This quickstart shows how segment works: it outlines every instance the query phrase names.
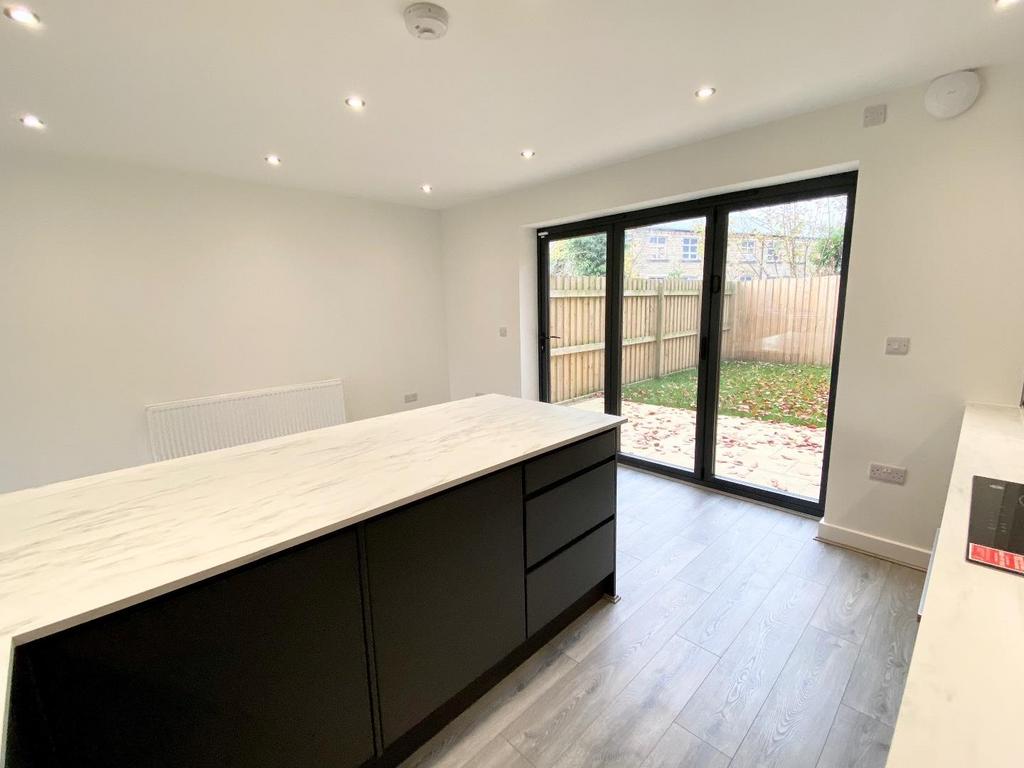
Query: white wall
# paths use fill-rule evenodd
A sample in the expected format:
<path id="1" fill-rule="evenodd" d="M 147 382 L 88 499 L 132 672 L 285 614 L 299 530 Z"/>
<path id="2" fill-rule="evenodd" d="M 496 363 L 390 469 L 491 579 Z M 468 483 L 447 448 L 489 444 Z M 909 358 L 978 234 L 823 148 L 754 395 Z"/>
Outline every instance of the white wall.
<path id="1" fill-rule="evenodd" d="M 0 154 L 0 492 L 149 461 L 144 405 L 154 402 L 336 377 L 344 379 L 349 417 L 361 418 L 404 408 L 403 393 L 419 392 L 419 406 L 448 399 L 440 255 L 440 217 L 436 212 L 353 200 L 326 193 L 305 192 L 81 159 Z"/>
<path id="2" fill-rule="evenodd" d="M 446 211 L 443 215 L 444 261 L 450 378 L 453 398 L 487 390 L 536 397 L 535 241 L 529 225 L 574 219 L 796 175 L 819 175 L 820 169 L 858 166 L 859 176 L 825 529 L 881 553 L 917 562 L 930 545 L 946 491 L 962 405 L 966 400 L 1017 403 L 1024 372 L 1024 241 L 1020 229 L 1024 208 L 1024 68 L 1017 65 L 986 70 L 982 97 L 971 112 L 941 123 L 923 113 L 923 86 L 766 125 L 548 183 Z M 883 486 L 865 479 L 872 459 L 910 467 L 906 487 Z M 862 107 L 883 101 L 889 104 L 889 120 L 882 128 L 861 128 Z M 881 355 L 885 335 L 911 335 L 913 352 L 906 359 Z M 510 327 L 508 339 L 497 336 L 501 325 Z"/>

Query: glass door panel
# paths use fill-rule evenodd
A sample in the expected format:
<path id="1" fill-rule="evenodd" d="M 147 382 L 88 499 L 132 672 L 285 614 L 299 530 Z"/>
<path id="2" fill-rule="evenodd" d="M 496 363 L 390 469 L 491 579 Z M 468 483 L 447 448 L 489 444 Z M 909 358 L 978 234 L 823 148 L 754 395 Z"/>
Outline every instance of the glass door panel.
<path id="1" fill-rule="evenodd" d="M 701 312 L 705 258 L 706 218 L 698 217 L 626 229 L 624 241 L 624 273 L 622 314 L 621 413 L 630 420 L 621 428 L 621 452 L 693 472 L 697 447 L 697 407 Z"/>
<path id="2" fill-rule="evenodd" d="M 838 195 L 728 212 L 722 292 L 713 476 L 817 503 L 820 498 L 828 416 L 848 197 Z"/>
<path id="3" fill-rule="evenodd" d="M 607 257 L 608 235 L 603 232 L 554 240 L 548 242 L 548 303 L 546 339 L 542 337 L 542 349 L 546 349 L 548 373 L 548 401 L 604 413 Z"/>

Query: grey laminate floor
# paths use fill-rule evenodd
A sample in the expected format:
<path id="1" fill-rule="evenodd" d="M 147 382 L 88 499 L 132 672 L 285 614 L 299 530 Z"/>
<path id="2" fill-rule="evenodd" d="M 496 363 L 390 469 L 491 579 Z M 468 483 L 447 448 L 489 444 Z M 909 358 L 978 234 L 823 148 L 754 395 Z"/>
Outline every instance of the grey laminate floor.
<path id="1" fill-rule="evenodd" d="M 880 768 L 884 765 L 917 629 L 916 606 L 924 578 L 920 572 L 815 542 L 816 522 L 626 468 L 619 468 L 618 604 L 601 601 L 406 761 L 405 766 L 548 768 L 603 766 L 681 767 Z"/>

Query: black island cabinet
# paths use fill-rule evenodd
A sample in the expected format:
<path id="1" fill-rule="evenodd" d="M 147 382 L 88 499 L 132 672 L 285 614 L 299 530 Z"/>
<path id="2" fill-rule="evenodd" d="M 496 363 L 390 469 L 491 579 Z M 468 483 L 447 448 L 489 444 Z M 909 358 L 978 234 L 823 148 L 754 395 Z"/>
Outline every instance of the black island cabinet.
<path id="1" fill-rule="evenodd" d="M 7 768 L 213 767 L 360 766 L 373 757 L 374 750 L 356 532 L 344 531 L 16 648 Z"/>
<path id="2" fill-rule="evenodd" d="M 243 768 L 394 766 L 602 595 L 614 595 L 616 429 L 612 429 L 531 460 L 464 483 L 407 506 L 114 613 L 18 646 L 15 650 L 6 750 L 6 768 L 236 767 Z"/>

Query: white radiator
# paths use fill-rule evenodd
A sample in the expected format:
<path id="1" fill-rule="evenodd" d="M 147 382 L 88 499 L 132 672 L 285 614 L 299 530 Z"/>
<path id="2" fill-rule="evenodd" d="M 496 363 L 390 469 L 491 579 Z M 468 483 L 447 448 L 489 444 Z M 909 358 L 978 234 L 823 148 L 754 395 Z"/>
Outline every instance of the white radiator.
<path id="1" fill-rule="evenodd" d="M 191 399 L 151 405 L 146 408 L 153 459 L 159 461 L 344 423 L 345 414 L 342 384 L 340 378 L 318 382 Z"/>

